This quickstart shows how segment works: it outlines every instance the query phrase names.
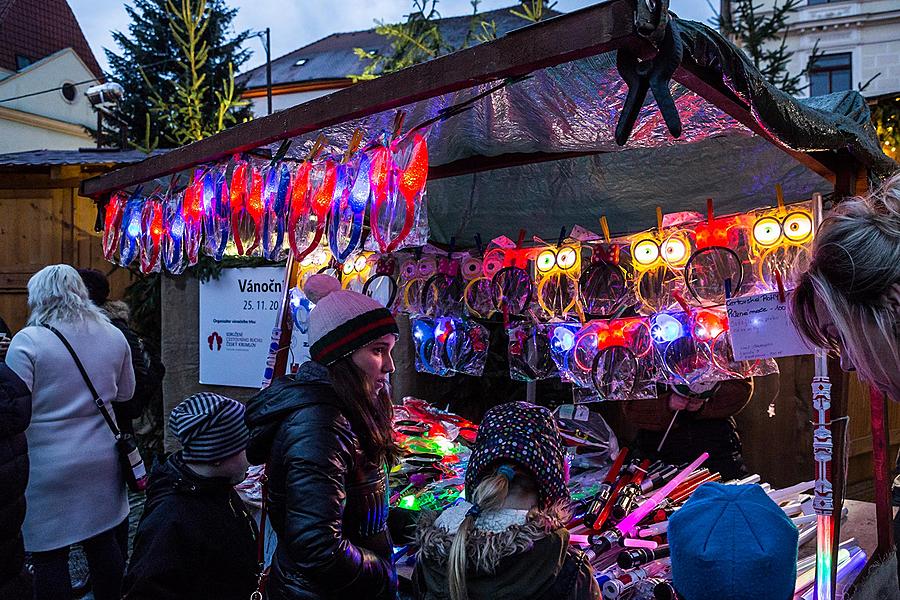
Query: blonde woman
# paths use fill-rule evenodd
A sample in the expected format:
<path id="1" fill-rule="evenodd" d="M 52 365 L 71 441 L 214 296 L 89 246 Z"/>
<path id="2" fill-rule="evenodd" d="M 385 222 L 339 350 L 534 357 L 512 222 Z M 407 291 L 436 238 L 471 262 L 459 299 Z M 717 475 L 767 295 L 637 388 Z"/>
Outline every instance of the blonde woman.
<path id="1" fill-rule="evenodd" d="M 875 387 L 893 401 L 900 402 L 900 251 L 900 171 L 869 194 L 841 202 L 822 223 L 815 239 L 810 266 L 793 294 L 792 317 L 803 335 L 811 342 L 839 353 L 843 370 L 856 371 L 859 379 Z M 894 495 L 896 505 L 900 496 L 900 486 L 895 478 Z M 900 513 L 894 523 L 895 539 L 900 533 Z M 896 593 L 896 581 L 888 586 Z M 860 593 L 855 598 L 869 597 Z"/>
<path id="2" fill-rule="evenodd" d="M 515 402 L 494 407 L 485 414 L 466 473 L 466 501 L 462 501 L 444 511 L 437 519 L 424 517 L 417 533 L 419 551 L 414 583 L 418 597 L 429 600 L 448 597 L 455 600 L 550 599 L 586 600 L 600 597 L 600 591 L 590 566 L 583 554 L 569 546 L 569 535 L 565 525 L 570 515 L 568 508 L 567 470 L 560 436 L 548 409 L 523 402 Z"/>
<path id="3" fill-rule="evenodd" d="M 129 507 L 113 434 L 107 425 L 73 359 L 61 340 L 46 325 L 54 326 L 69 341 L 104 403 L 129 401 L 135 388 L 129 347 L 123 335 L 89 299 L 88 292 L 76 270 L 68 265 L 51 265 L 36 273 L 28 282 L 29 319 L 26 327 L 13 337 L 6 361 L 32 392 L 32 418 L 26 433 L 30 462 L 30 475 L 26 492 L 27 511 L 23 527 L 25 549 L 33 554 L 35 600 L 71 598 L 68 564 L 69 545 L 81 542 L 88 559 L 94 596 L 98 600 L 119 599 L 126 558 L 116 540 L 116 527 L 126 521 Z"/>

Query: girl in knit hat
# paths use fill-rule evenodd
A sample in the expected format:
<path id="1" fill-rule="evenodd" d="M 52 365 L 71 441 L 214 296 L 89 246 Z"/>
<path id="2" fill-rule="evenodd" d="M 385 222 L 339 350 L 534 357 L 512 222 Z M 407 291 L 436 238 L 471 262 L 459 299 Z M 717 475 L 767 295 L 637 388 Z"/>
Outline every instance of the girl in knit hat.
<path id="1" fill-rule="evenodd" d="M 414 581 L 417 597 L 426 600 L 450 598 L 454 600 L 479 599 L 591 599 L 600 597 L 600 591 L 589 563 L 581 552 L 569 546 L 569 535 L 565 525 L 570 518 L 567 470 L 561 438 L 548 409 L 523 402 L 498 405 L 489 410 L 483 419 L 465 477 L 466 499 L 447 509 L 438 517 L 424 516 L 417 535 L 420 548 Z"/>
<path id="2" fill-rule="evenodd" d="M 270 520 L 278 539 L 266 591 L 269 599 L 360 598 L 393 599 L 396 595 L 396 574 L 392 560 L 392 544 L 387 528 L 388 504 L 387 467 L 394 462 L 398 452 L 392 437 L 392 407 L 387 384 L 394 367 L 391 355 L 399 330 L 391 313 L 371 297 L 342 288 L 335 278 L 324 274 L 311 276 L 303 290 L 315 306 L 309 314 L 308 336 L 312 361 L 302 364 L 297 374 L 280 378 L 250 401 L 246 418 L 252 434 L 247 456 L 253 464 L 267 463 Z"/>
<path id="3" fill-rule="evenodd" d="M 136 535 L 133 555 L 124 581 L 124 598 L 128 600 L 166 600 L 208 598 L 223 600 L 246 600 L 255 588 L 257 571 L 256 556 L 256 526 L 232 486 L 244 479 L 248 467 L 245 450 L 249 435 L 244 419 L 244 406 L 235 400 L 211 393 L 198 393 L 187 398 L 172 410 L 168 426 L 183 448 L 153 470 L 143 514 Z"/>

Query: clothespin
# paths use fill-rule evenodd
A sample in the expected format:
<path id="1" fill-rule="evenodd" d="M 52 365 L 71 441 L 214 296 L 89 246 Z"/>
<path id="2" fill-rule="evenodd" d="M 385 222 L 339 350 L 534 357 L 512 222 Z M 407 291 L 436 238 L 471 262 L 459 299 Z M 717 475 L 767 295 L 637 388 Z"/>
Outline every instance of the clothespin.
<path id="1" fill-rule="evenodd" d="M 292 143 L 292 139 L 285 139 L 281 144 L 278 149 L 273 155 L 270 161 L 269 166 L 270 168 L 285 157 Z"/>
<path id="2" fill-rule="evenodd" d="M 480 233 L 476 233 L 474 237 L 475 242 L 479 257 L 483 257 L 484 253 L 483 250 L 483 246 L 482 239 Z"/>
<path id="3" fill-rule="evenodd" d="M 732 279 L 729 277 L 724 280 L 724 291 L 726 301 L 732 297 Z"/>
<path id="4" fill-rule="evenodd" d="M 781 184 L 776 184 L 775 187 L 778 209 L 783 210 L 785 205 L 783 190 Z"/>
<path id="5" fill-rule="evenodd" d="M 455 236 L 452 236 L 449 243 L 447 256 L 448 258 L 452 258 L 452 254 L 454 253 L 455 249 L 456 239 L 455 241 Z"/>
<path id="6" fill-rule="evenodd" d="M 714 213 L 713 198 L 707 198 L 707 212 L 708 224 L 712 224 L 714 220 Z"/>
<path id="7" fill-rule="evenodd" d="M 343 158 L 342 162 L 345 163 L 349 161 L 351 156 L 354 154 L 361 144 L 364 134 L 364 130 L 360 128 L 357 128 L 352 135 L 351 139 Z"/>
<path id="8" fill-rule="evenodd" d="M 402 111 L 398 111 L 395 115 L 393 126 L 393 137 L 397 137 L 399 134 L 403 124 L 405 117 L 405 113 Z"/>
<path id="9" fill-rule="evenodd" d="M 526 234 L 526 230 L 524 228 L 519 230 L 518 238 L 516 243 L 516 247 L 517 249 L 521 248 L 524 242 Z"/>
<path id="10" fill-rule="evenodd" d="M 776 282 L 778 290 L 779 300 L 782 304 L 786 302 L 786 296 L 782 277 L 781 273 L 779 269 L 775 268 L 773 272 Z"/>
<path id="11" fill-rule="evenodd" d="M 328 143 L 328 139 L 324 134 L 320 134 L 314 143 L 307 160 L 314 160 L 321 152 Z"/>
<path id="12" fill-rule="evenodd" d="M 657 205 L 656 209 L 657 221 L 657 225 L 658 233 L 662 234 L 663 226 L 663 216 L 661 207 Z"/>
<path id="13" fill-rule="evenodd" d="M 677 302 L 686 314 L 690 315 L 692 309 L 678 290 L 672 292 L 672 296 Z"/>
<path id="14" fill-rule="evenodd" d="M 557 249 L 561 247 L 566 237 L 567 230 L 566 226 L 562 226 L 559 237 L 557 245 Z"/>
<path id="15" fill-rule="evenodd" d="M 607 244 L 611 243 L 611 238 L 607 218 L 604 214 L 600 219 L 600 223 L 602 231 L 605 241 Z"/>
<path id="16" fill-rule="evenodd" d="M 421 260 L 423 252 L 423 246 L 419 246 L 414 249 L 414 253 L 416 260 Z"/>

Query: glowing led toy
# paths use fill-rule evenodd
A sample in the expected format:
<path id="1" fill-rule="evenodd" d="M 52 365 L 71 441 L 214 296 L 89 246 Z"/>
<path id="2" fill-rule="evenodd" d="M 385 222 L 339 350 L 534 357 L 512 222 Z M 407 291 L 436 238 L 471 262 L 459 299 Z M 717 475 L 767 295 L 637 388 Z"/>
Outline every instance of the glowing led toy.
<path id="1" fill-rule="evenodd" d="M 523 381 L 537 381 L 558 375 L 558 369 L 553 359 L 550 336 L 548 332 L 549 325 L 537 323 L 520 324 L 508 330 L 509 343 L 508 348 L 509 371 L 512 379 Z"/>
<path id="2" fill-rule="evenodd" d="M 332 204 L 337 178 L 337 170 L 335 162 L 329 158 L 315 163 L 304 163 L 296 170 L 292 190 L 288 229 L 289 241 L 296 260 L 300 260 L 319 246 L 324 234 L 328 214 Z"/>
<path id="3" fill-rule="evenodd" d="M 366 251 L 358 254 L 344 261 L 341 270 L 341 275 L 342 287 L 345 289 L 350 289 L 361 293 L 376 260 L 374 253 Z"/>
<path id="4" fill-rule="evenodd" d="M 183 195 L 171 195 L 163 206 L 163 234 L 161 244 L 161 261 L 167 272 L 174 274 L 180 274 L 185 269 L 186 265 L 184 254 L 183 241 L 185 227 L 182 208 Z"/>
<path id="5" fill-rule="evenodd" d="M 422 134 L 415 133 L 411 141 L 401 137 L 390 142 L 390 149 L 381 145 L 375 149 L 370 166 L 370 179 L 372 183 L 373 199 L 370 220 L 373 235 L 382 253 L 396 250 L 409 235 L 415 222 L 417 199 L 421 199 L 424 194 L 429 166 L 427 140 Z M 397 235 L 390 239 L 396 206 L 400 199 L 405 203 L 402 210 L 403 220 Z"/>
<path id="6" fill-rule="evenodd" d="M 532 301 L 534 293 L 534 285 L 528 271 L 530 261 L 535 257 L 535 248 L 494 248 L 485 255 L 483 266 L 486 277 L 489 272 L 493 272 L 491 279 L 491 287 L 492 299 L 497 310 L 503 313 L 504 317 L 524 315 Z M 497 269 L 498 264 L 502 267 Z"/>
<path id="7" fill-rule="evenodd" d="M 144 201 L 141 213 L 140 258 L 140 268 L 142 273 L 147 274 L 160 271 L 160 262 L 161 240 L 164 232 L 163 217 L 163 205 L 159 197 L 155 194 Z"/>
<path id="8" fill-rule="evenodd" d="M 657 229 L 635 235 L 630 238 L 630 247 L 631 265 L 635 275 L 635 293 L 646 309 L 654 311 L 666 308 L 670 300 L 669 295 L 674 280 L 678 278 L 686 265 L 692 253 L 692 240 L 689 232 L 677 228 L 661 229 Z"/>
<path id="9" fill-rule="evenodd" d="M 363 153 L 357 161 L 338 164 L 336 184 L 330 213 L 329 230 L 329 246 L 337 261 L 343 263 L 346 258 L 356 250 L 360 243 L 365 210 L 371 193 L 369 179 L 369 158 Z M 348 241 L 342 249 L 340 242 L 342 238 Z"/>
<path id="10" fill-rule="evenodd" d="M 816 467 L 816 476 L 814 490 L 813 508 L 817 516 L 817 538 L 815 596 L 815 600 L 831 600 L 832 596 L 833 559 L 834 509 L 832 475 L 833 441 L 831 427 L 831 384 L 828 376 L 827 353 L 822 349 L 816 349 L 814 364 L 814 375 L 812 383 L 813 405 L 816 416 L 813 445 L 814 460 Z"/>
<path id="11" fill-rule="evenodd" d="M 141 222 L 143 199 L 140 195 L 140 188 L 138 188 L 125 204 L 121 224 L 122 233 L 120 234 L 119 257 L 119 264 L 122 266 L 129 266 L 137 257 L 139 253 L 140 239 L 142 232 Z"/>
<path id="12" fill-rule="evenodd" d="M 457 313 L 464 291 L 460 270 L 461 265 L 459 259 L 453 257 L 452 251 L 445 257 L 439 257 L 436 273 L 426 280 L 422 287 L 421 296 L 421 310 L 423 314 L 433 316 Z M 451 248 L 455 244 L 451 243 Z"/>
<path id="13" fill-rule="evenodd" d="M 590 263 L 581 274 L 578 287 L 581 305 L 585 314 L 594 317 L 599 317 L 611 315 L 621 308 L 625 300 L 628 290 L 626 274 L 620 265 L 620 246 L 608 243 L 591 245 L 591 254 Z"/>
<path id="14" fill-rule="evenodd" d="M 486 358 L 488 343 L 488 332 L 484 327 L 475 322 L 454 317 L 440 317 L 434 321 L 434 334 L 435 346 L 431 354 L 432 367 L 437 372 L 446 374 L 461 373 L 477 376 L 482 374 Z"/>
<path id="15" fill-rule="evenodd" d="M 711 305 L 723 305 L 727 298 L 739 294 L 743 281 L 743 263 L 737 252 L 741 237 L 737 218 L 713 218 L 712 200 L 708 200 L 708 219 L 696 225 L 693 232 L 696 248 L 685 267 L 684 278 L 687 289 L 700 304 Z"/>
<path id="16" fill-rule="evenodd" d="M 198 169 L 195 173 L 194 179 L 185 190 L 182 206 L 182 214 L 185 226 L 183 240 L 189 265 L 195 265 L 198 261 L 202 238 L 202 225 L 204 209 L 203 204 L 203 188 L 202 171 Z"/>
<path id="17" fill-rule="evenodd" d="M 262 228 L 261 236 L 263 256 L 270 260 L 278 260 L 282 258 L 285 224 L 285 209 L 289 198 L 291 182 L 291 171 L 285 163 L 277 163 L 268 167 L 262 174 L 263 184 L 262 196 L 263 200 L 261 220 Z"/>
<path id="18" fill-rule="evenodd" d="M 441 361 L 434 361 L 433 356 L 436 344 L 435 335 L 435 326 L 433 319 L 418 317 L 411 320 L 412 334 L 413 341 L 416 352 L 415 367 L 418 372 L 444 376 L 448 374 L 446 370 L 438 368 L 433 365 L 442 365 Z"/>
<path id="19" fill-rule="evenodd" d="M 119 247 L 119 241 L 121 230 L 122 221 L 127 200 L 127 196 L 121 192 L 117 192 L 111 196 L 105 207 L 104 220 L 104 227 L 102 239 L 102 247 L 104 258 L 109 261 L 113 262 L 115 254 Z"/>
<path id="20" fill-rule="evenodd" d="M 309 318 L 309 314 L 311 310 L 315 305 L 311 302 L 301 290 L 297 288 L 291 288 L 289 299 L 294 325 L 301 334 L 305 334 L 308 332 Z"/>
<path id="21" fill-rule="evenodd" d="M 251 255 L 260 245 L 262 234 L 262 219 L 264 211 L 262 194 L 263 190 L 263 177 L 248 160 L 236 159 L 232 173 L 230 189 L 230 198 L 232 210 L 232 234 L 238 255 Z"/>
<path id="22" fill-rule="evenodd" d="M 744 221 L 750 232 L 750 246 L 756 269 L 756 276 L 772 289 L 777 289 L 776 271 L 786 278 L 794 269 L 803 267 L 802 260 L 808 257 L 808 249 L 814 234 L 813 217 L 811 211 L 804 205 L 785 206 L 779 193 L 779 204 L 777 208 L 764 211 L 757 211 L 746 216 Z M 789 288 L 791 282 L 785 280 L 784 285 Z"/>
<path id="23" fill-rule="evenodd" d="M 209 168 L 203 176 L 201 190 L 203 211 L 202 218 L 205 241 L 204 245 L 205 253 L 218 261 L 222 259 L 229 240 L 231 215 L 231 207 L 228 189 L 224 171 Z"/>
<path id="24" fill-rule="evenodd" d="M 322 272 L 327 269 L 332 260 L 332 258 L 326 246 L 320 245 L 305 256 L 300 262 L 297 286 L 302 289 L 306 281 L 311 275 Z"/>
<path id="25" fill-rule="evenodd" d="M 576 243 L 570 243 L 554 246 L 549 246 L 536 250 L 534 254 L 534 263 L 537 281 L 537 300 L 547 317 L 564 317 L 577 308 L 579 300 L 578 284 L 581 273 L 581 245 Z"/>
<path id="26" fill-rule="evenodd" d="M 399 287 L 395 278 L 397 274 L 397 260 L 392 254 L 378 256 L 375 266 L 375 272 L 366 280 L 361 292 L 380 301 L 387 309 L 393 309 Z"/>
<path id="27" fill-rule="evenodd" d="M 619 400 L 637 397 L 647 397 L 642 385 L 649 382 L 650 368 L 643 363 L 652 360 L 652 344 L 650 338 L 647 317 L 632 317 L 619 319 L 591 321 L 575 334 L 572 340 L 565 339 L 565 345 L 571 344 L 570 357 L 566 363 L 573 381 L 582 386 L 596 391 L 604 399 Z"/>
<path id="28" fill-rule="evenodd" d="M 421 303 L 421 294 L 425 284 L 437 271 L 437 259 L 433 256 L 423 256 L 422 258 L 409 262 L 405 262 L 401 267 L 401 276 L 404 281 L 403 288 L 403 309 L 410 314 L 421 314 L 422 310 Z"/>

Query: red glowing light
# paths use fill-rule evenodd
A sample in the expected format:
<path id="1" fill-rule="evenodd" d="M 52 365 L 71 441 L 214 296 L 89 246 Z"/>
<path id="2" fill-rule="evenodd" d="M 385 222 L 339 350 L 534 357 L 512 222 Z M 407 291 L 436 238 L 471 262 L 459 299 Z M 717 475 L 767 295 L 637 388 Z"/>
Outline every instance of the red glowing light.
<path id="1" fill-rule="evenodd" d="M 711 247 L 729 247 L 728 239 L 730 229 L 735 223 L 734 219 L 722 218 L 724 219 L 717 219 L 709 220 L 699 224 L 695 228 L 696 246 L 698 250 Z"/>
<path id="2" fill-rule="evenodd" d="M 709 310 L 701 309 L 696 312 L 693 319 L 693 336 L 697 341 L 706 342 L 716 339 L 720 334 L 728 329 L 728 322 L 725 314 Z"/>
<path id="3" fill-rule="evenodd" d="M 420 135 L 416 135 L 414 139 L 412 153 L 409 164 L 402 174 L 400 181 L 400 191 L 409 203 L 423 190 L 427 179 L 428 169 L 428 151 L 426 139 Z"/>

